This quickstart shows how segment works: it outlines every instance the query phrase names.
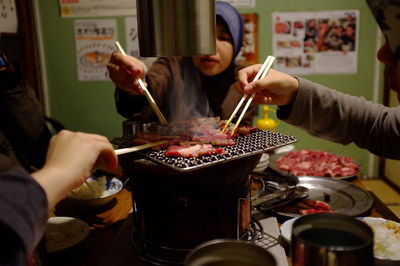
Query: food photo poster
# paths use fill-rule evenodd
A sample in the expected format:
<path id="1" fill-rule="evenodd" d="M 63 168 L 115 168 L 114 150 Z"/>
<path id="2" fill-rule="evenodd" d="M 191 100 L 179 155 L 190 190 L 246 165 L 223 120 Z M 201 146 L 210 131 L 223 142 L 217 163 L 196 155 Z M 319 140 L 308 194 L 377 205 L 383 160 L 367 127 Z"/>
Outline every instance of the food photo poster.
<path id="1" fill-rule="evenodd" d="M 239 53 L 235 59 L 235 61 L 239 66 L 243 67 L 258 63 L 259 50 L 258 43 L 259 43 L 258 30 L 259 25 L 258 20 L 258 13 L 250 13 L 248 14 L 241 14 L 244 24 L 243 40 L 243 44 L 241 49 Z"/>
<path id="2" fill-rule="evenodd" d="M 358 10 L 344 10 L 342 11 L 297 12 L 276 12 L 272 14 L 272 44 L 273 54 L 277 59 L 274 67 L 278 70 L 291 74 L 357 74 L 358 31 L 360 15 Z"/>
<path id="3" fill-rule="evenodd" d="M 117 39 L 116 19 L 90 19 L 88 20 L 74 20 L 75 34 L 75 38 L 77 70 L 78 80 L 81 81 L 96 81 L 109 80 L 108 72 L 106 66 L 113 51 L 115 51 L 115 42 Z"/>

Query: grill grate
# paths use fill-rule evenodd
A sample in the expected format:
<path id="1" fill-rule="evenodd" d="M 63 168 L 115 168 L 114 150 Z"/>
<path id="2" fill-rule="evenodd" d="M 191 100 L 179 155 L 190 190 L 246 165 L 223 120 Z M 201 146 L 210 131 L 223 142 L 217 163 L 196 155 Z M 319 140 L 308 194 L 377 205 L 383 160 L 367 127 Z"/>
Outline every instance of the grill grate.
<path id="1" fill-rule="evenodd" d="M 296 137 L 275 132 L 261 130 L 254 132 L 247 136 L 240 136 L 235 139 L 236 145 L 224 147 L 225 153 L 223 154 L 207 155 L 194 158 L 188 158 L 180 157 L 174 158 L 165 156 L 165 149 L 161 150 L 149 150 L 140 152 L 143 156 L 157 163 L 168 167 L 180 172 L 188 172 L 224 162 L 238 159 L 253 155 L 259 154 L 273 149 L 297 142 Z M 113 143 L 122 147 L 127 147 L 132 146 L 132 142 L 133 136 L 127 137 L 116 138 L 112 140 Z"/>

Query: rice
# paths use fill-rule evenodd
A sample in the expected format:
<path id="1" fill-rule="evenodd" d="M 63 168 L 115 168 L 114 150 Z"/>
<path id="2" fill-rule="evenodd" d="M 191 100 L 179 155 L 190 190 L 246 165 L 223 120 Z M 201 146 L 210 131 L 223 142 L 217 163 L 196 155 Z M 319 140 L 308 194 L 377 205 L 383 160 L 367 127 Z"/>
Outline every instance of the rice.
<path id="1" fill-rule="evenodd" d="M 389 220 L 387 221 L 381 220 L 378 222 L 370 222 L 363 220 L 373 229 L 374 235 L 374 253 L 375 257 L 383 259 L 400 260 L 400 225 L 394 222 Z"/>
<path id="2" fill-rule="evenodd" d="M 91 187 L 91 188 L 85 183 L 83 184 L 79 187 L 73 190 L 69 195 L 75 198 L 88 199 L 98 198 L 102 196 L 106 189 L 107 180 L 105 175 L 101 177 L 97 178 L 91 178 L 87 179 L 87 181 Z"/>

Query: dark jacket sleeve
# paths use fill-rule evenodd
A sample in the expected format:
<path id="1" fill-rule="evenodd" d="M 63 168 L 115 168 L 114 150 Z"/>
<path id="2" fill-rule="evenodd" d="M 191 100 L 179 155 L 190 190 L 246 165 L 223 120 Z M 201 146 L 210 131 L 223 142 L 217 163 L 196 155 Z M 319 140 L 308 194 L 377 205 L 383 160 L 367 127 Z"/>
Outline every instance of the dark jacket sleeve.
<path id="1" fill-rule="evenodd" d="M 25 171 L 20 168 L 13 168 L 8 171 L 0 174 L 0 233 L 2 241 L 0 241 L 0 265 L 11 265 L 15 266 L 22 265 L 26 265 L 27 261 L 27 254 L 33 250 L 43 235 L 45 228 L 48 215 L 48 205 L 46 196 L 44 191 L 38 183 Z"/>
<path id="2" fill-rule="evenodd" d="M 33 90 L 23 79 L 21 73 L 17 72 L 8 72 L 2 71 L 0 74 L 1 85 L 0 90 L 0 130 L 5 135 L 17 154 L 18 158 L 25 167 L 32 165 L 39 169 L 43 164 L 44 160 L 51 135 L 45 124 L 43 110 L 41 105 L 37 99 Z"/>
<path id="3" fill-rule="evenodd" d="M 165 94 L 168 86 L 170 86 L 171 72 L 171 64 L 175 66 L 178 65 L 179 59 L 177 58 L 172 58 L 160 57 L 153 63 L 146 76 L 147 88 L 164 115 L 166 115 L 165 104 Z M 115 101 L 117 112 L 124 117 L 128 119 L 135 120 L 152 121 L 158 119 L 151 107 L 146 97 L 144 96 L 134 96 L 119 88 L 116 88 L 115 93 Z"/>
<path id="4" fill-rule="evenodd" d="M 400 159 L 400 107 L 394 107 L 390 108 L 380 104 L 368 101 L 362 97 L 351 96 L 301 78 L 299 78 L 300 86 L 295 100 L 292 106 L 288 106 L 280 107 L 277 114 L 279 119 L 284 119 L 285 122 L 301 128 L 313 135 L 346 145 L 353 142 L 359 147 L 364 148 L 377 155 L 393 159 Z"/>

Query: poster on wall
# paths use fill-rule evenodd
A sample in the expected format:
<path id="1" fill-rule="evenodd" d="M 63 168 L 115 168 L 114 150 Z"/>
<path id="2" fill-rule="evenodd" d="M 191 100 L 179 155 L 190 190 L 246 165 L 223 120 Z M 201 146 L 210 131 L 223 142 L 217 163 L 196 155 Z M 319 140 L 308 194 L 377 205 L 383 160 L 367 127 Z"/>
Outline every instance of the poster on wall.
<path id="1" fill-rule="evenodd" d="M 244 25 L 243 44 L 241 50 L 235 60 L 239 66 L 243 67 L 258 63 L 258 16 L 255 12 L 250 14 L 241 14 L 243 18 Z"/>
<path id="2" fill-rule="evenodd" d="M 132 15 L 136 15 L 136 1 L 132 0 L 115 0 L 111 1 L 107 0 L 59 0 L 59 6 L 60 14 L 62 18 L 73 17 L 81 17 L 110 16 L 117 16 Z"/>
<path id="3" fill-rule="evenodd" d="M 359 18 L 360 20 L 359 10 L 346 10 L 342 11 L 299 12 L 277 13 L 272 14 L 273 37 L 272 42 L 273 54 L 277 59 L 274 66 L 275 69 L 291 74 L 353 74 L 357 73 Z"/>
<path id="4" fill-rule="evenodd" d="M 109 60 L 111 53 L 116 50 L 115 47 L 115 43 L 117 36 L 116 19 L 101 19 L 97 20 L 93 19 L 91 20 L 75 20 L 74 24 L 75 28 L 75 36 L 76 56 L 78 80 L 81 81 L 90 81 L 109 80 L 108 73 L 106 66 Z"/>
<path id="5" fill-rule="evenodd" d="M 17 33 L 18 29 L 17 12 L 15 4 L 15 0 L 0 0 L 0 32 L 7 33 Z"/>
<path id="6" fill-rule="evenodd" d="M 137 18 L 136 16 L 134 17 L 126 17 L 125 20 L 125 27 L 126 47 L 125 52 L 129 55 L 133 56 L 143 61 L 146 65 L 149 68 L 154 61 L 155 61 L 156 57 L 141 57 L 140 54 L 139 50 L 138 29 L 137 22 Z"/>
<path id="7" fill-rule="evenodd" d="M 256 0 L 221 0 L 221 1 L 230 3 L 233 6 L 237 8 L 254 8 L 256 5 Z"/>

